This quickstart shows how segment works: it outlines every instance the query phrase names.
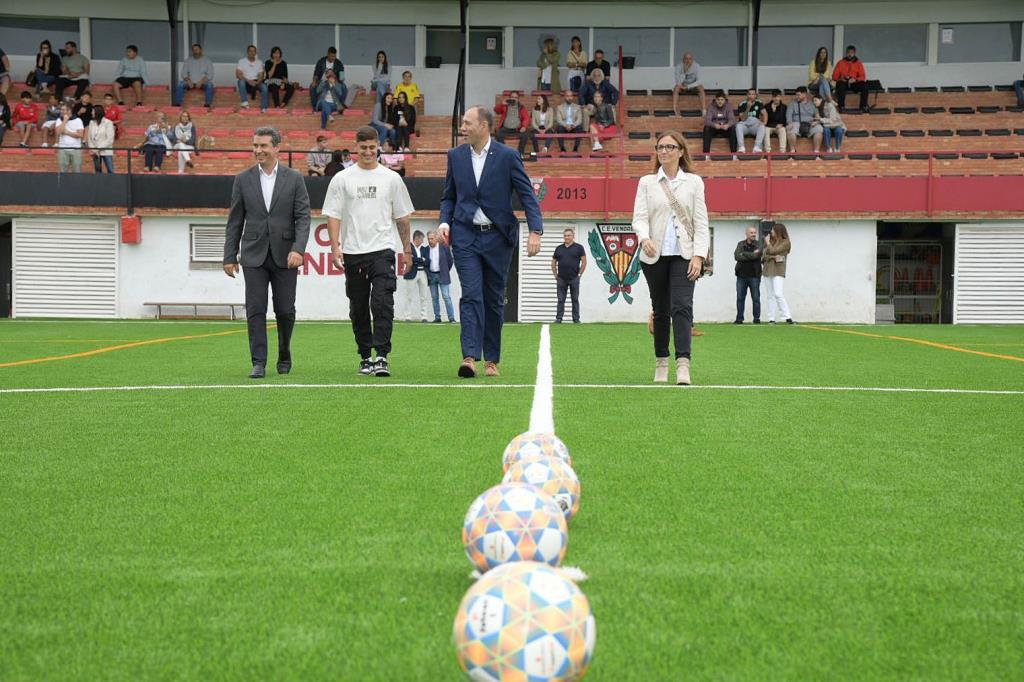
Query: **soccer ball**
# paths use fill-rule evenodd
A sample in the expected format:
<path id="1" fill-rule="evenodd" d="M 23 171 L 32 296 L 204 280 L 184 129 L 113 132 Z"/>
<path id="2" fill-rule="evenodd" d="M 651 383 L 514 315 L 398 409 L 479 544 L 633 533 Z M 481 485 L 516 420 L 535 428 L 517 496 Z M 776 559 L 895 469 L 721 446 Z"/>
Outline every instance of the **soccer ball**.
<path id="1" fill-rule="evenodd" d="M 559 566 L 567 550 L 568 537 L 567 522 L 561 508 L 551 496 L 530 485 L 514 483 L 495 486 L 481 494 L 471 505 L 464 519 L 462 538 L 467 557 L 478 570 L 483 572 L 508 562 L 533 561 Z"/>
<path id="2" fill-rule="evenodd" d="M 572 468 L 566 462 L 554 457 L 541 457 L 519 460 L 513 463 L 504 476 L 503 483 L 517 482 L 530 484 L 539 488 L 549 495 L 553 497 L 566 516 L 566 520 L 571 520 L 579 508 L 581 488 L 579 480 Z"/>
<path id="3" fill-rule="evenodd" d="M 499 682 L 504 680 L 565 681 L 580 680 L 592 659 L 596 638 L 596 624 L 586 597 L 574 583 L 546 564 L 531 562 L 516 562 L 501 566 L 487 573 L 468 590 L 461 603 L 455 619 L 453 632 L 459 664 L 475 682 Z"/>
<path id="4" fill-rule="evenodd" d="M 503 471 L 507 472 L 510 466 L 516 461 L 526 458 L 545 456 L 553 456 L 563 460 L 571 466 L 572 462 L 568 449 L 564 443 L 552 433 L 526 432 L 516 436 L 507 446 L 503 455 Z"/>

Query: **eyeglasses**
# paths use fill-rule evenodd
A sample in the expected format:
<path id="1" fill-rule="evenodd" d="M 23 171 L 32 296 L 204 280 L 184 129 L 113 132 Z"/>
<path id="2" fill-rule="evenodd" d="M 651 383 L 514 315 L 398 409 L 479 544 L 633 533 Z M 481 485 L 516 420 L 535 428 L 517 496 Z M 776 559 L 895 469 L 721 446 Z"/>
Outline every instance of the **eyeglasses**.
<path id="1" fill-rule="evenodd" d="M 663 152 L 671 152 L 679 150 L 680 148 L 679 146 L 671 144 L 667 144 L 665 145 L 657 145 L 655 148 L 656 152 L 662 153 Z"/>

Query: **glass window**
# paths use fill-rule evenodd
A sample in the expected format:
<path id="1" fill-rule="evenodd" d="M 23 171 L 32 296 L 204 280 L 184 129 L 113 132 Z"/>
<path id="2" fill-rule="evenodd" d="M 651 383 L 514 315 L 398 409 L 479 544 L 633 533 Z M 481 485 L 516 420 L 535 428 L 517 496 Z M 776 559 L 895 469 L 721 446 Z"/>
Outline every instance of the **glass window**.
<path id="1" fill-rule="evenodd" d="M 339 57 L 344 65 L 373 65 L 376 61 L 377 51 L 384 50 L 387 54 L 389 65 L 404 66 L 413 66 L 415 62 L 415 26 L 376 26 L 364 25 L 362 26 L 341 26 L 340 33 Z M 318 50 L 323 56 L 326 46 L 319 46 Z M 392 78 L 396 84 L 399 78 Z"/>
<path id="2" fill-rule="evenodd" d="M 833 44 L 834 28 L 830 26 L 761 26 L 758 35 L 758 58 L 759 66 L 781 66 L 808 65 L 814 58 L 819 48 L 824 45 L 829 51 L 831 61 L 835 62 L 835 56 L 831 54 Z"/>
<path id="3" fill-rule="evenodd" d="M 139 54 L 145 61 L 170 62 L 170 28 L 167 21 L 151 21 L 92 19 L 91 23 L 93 59 L 118 60 L 125 56 L 125 47 L 131 43 L 139 48 Z"/>
<path id="4" fill-rule="evenodd" d="M 594 44 L 588 54 L 593 59 L 593 50 L 600 49 L 604 51 L 606 60 L 616 67 L 619 44 L 622 45 L 622 55 L 635 57 L 635 67 L 663 67 L 671 65 L 673 61 L 669 53 L 670 33 L 669 28 L 594 28 Z"/>
<path id="5" fill-rule="evenodd" d="M 469 39 L 469 64 L 488 65 L 503 65 L 503 29 L 499 27 L 491 28 L 470 28 Z M 459 29 L 451 27 L 427 27 L 426 56 L 440 56 L 443 64 L 458 64 L 462 45 L 462 38 Z"/>
<path id="6" fill-rule="evenodd" d="M 264 59 L 269 59 L 271 50 L 275 46 L 281 48 L 284 60 L 290 64 L 315 64 L 319 58 L 326 55 L 327 48 L 335 44 L 334 25 L 268 24 L 258 24 L 257 31 L 259 54 Z M 294 79 L 294 73 L 289 75 Z"/>
<path id="7" fill-rule="evenodd" d="M 695 62 L 703 66 L 743 66 L 747 64 L 747 29 L 743 27 L 681 27 L 675 29 L 675 48 L 676 54 L 672 55 L 674 65 L 682 62 L 682 55 L 687 52 L 693 53 Z"/>
<path id="8" fill-rule="evenodd" d="M 543 48 L 544 39 L 553 38 L 557 49 L 561 54 L 560 65 L 564 67 L 573 35 L 581 39 L 584 50 L 587 50 L 587 43 L 589 32 L 588 28 L 545 28 L 515 27 L 514 32 L 514 49 L 513 62 L 516 67 L 534 67 Z"/>
<path id="9" fill-rule="evenodd" d="M 995 62 L 1016 62 L 1020 60 L 1021 38 L 1021 22 L 1003 22 L 999 23 L 939 24 L 938 63 Z"/>
<path id="10" fill-rule="evenodd" d="M 204 55 L 214 62 L 223 63 L 235 63 L 245 55 L 248 45 L 252 43 L 252 23 L 189 22 L 190 43 L 198 43 L 203 47 Z M 269 57 L 269 46 L 266 51 Z"/>
<path id="11" fill-rule="evenodd" d="M 78 19 L 38 18 L 28 18 L 0 16 L 0 46 L 9 55 L 35 55 L 42 40 L 49 40 L 54 50 L 60 50 L 67 41 L 73 41 L 81 47 Z M 26 74 L 19 74 L 20 78 Z"/>
<path id="12" fill-rule="evenodd" d="M 426 33 L 426 57 L 441 57 L 441 64 L 458 64 L 462 45 L 460 29 L 448 27 L 428 27 Z"/>
<path id="13" fill-rule="evenodd" d="M 928 28 L 927 24 L 876 24 L 874 25 L 846 25 L 844 29 L 844 53 L 838 57 L 845 56 L 845 45 L 852 45 L 856 47 L 858 57 L 865 62 L 927 62 L 927 40 Z"/>

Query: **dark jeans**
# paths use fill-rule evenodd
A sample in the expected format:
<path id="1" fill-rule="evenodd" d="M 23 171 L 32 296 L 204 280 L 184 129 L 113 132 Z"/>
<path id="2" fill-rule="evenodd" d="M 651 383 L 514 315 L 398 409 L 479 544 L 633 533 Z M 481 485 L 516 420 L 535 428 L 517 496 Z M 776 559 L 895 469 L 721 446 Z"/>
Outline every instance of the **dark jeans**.
<path id="1" fill-rule="evenodd" d="M 753 321 L 760 321 L 760 277 L 741 277 L 737 276 L 736 286 L 737 296 L 737 310 L 736 321 L 742 322 L 744 318 L 745 302 L 747 290 L 749 290 L 752 303 Z"/>
<path id="2" fill-rule="evenodd" d="M 578 125 L 570 129 L 560 125 L 554 128 L 553 132 L 557 134 L 579 134 L 584 132 Z M 578 152 L 580 144 L 582 138 L 572 138 L 573 146 L 573 152 Z M 561 151 L 565 152 L 565 144 L 566 138 L 557 138 L 558 144 Z"/>
<path id="3" fill-rule="evenodd" d="M 90 83 L 89 80 L 75 80 L 62 76 L 56 80 L 55 89 L 55 94 L 58 100 L 62 99 L 64 90 L 68 87 L 74 85 L 75 89 L 74 94 L 74 99 L 78 100 L 89 87 Z"/>
<path id="4" fill-rule="evenodd" d="M 167 149 L 164 145 L 160 145 L 144 144 L 143 149 L 146 169 L 155 168 L 161 168 L 163 159 Z"/>
<path id="5" fill-rule="evenodd" d="M 283 88 L 284 94 L 283 104 L 287 106 L 291 99 L 294 93 L 294 86 L 289 82 L 282 86 L 275 84 L 268 85 L 268 92 L 276 108 L 281 105 L 280 93 Z"/>
<path id="6" fill-rule="evenodd" d="M 499 127 L 496 133 L 496 137 L 500 143 L 504 143 L 506 137 L 511 136 L 518 137 L 519 141 L 518 150 L 521 156 L 524 151 L 527 141 L 530 139 L 532 130 L 529 128 L 521 133 L 518 129 L 511 129 L 503 127 Z M 536 145 L 536 140 L 534 139 L 534 145 Z"/>
<path id="7" fill-rule="evenodd" d="M 561 322 L 563 318 L 567 293 L 571 294 L 572 322 L 580 322 L 580 315 L 579 294 L 580 278 L 578 275 L 572 279 L 565 279 L 556 276 L 558 300 L 556 314 L 556 321 Z"/>
<path id="8" fill-rule="evenodd" d="M 712 139 L 715 137 L 725 137 L 728 141 L 731 152 L 735 153 L 738 148 L 734 132 L 736 128 L 730 127 L 723 129 L 718 129 L 711 126 L 705 126 L 703 132 L 703 153 L 710 153 Z"/>
<path id="9" fill-rule="evenodd" d="M 408 125 L 404 126 L 396 126 L 395 131 L 396 149 L 410 147 L 410 138 L 413 131 Z"/>
<path id="10" fill-rule="evenodd" d="M 278 353 L 278 361 L 291 361 L 290 342 L 295 322 L 295 303 L 298 269 L 281 268 L 276 265 L 268 249 L 268 255 L 260 267 L 242 267 L 245 283 L 246 310 L 251 358 L 253 364 L 266 364 L 268 352 L 266 328 L 266 318 L 268 299 L 268 285 L 271 290 L 277 327 L 279 348 Z"/>
<path id="11" fill-rule="evenodd" d="M 375 349 L 378 357 L 386 357 L 392 350 L 391 340 L 394 316 L 394 296 L 397 286 L 397 279 L 395 271 L 395 252 L 389 249 L 363 254 L 344 254 L 345 280 L 346 294 L 350 302 L 350 318 L 360 358 L 370 358 L 371 349 Z"/>
<path id="12" fill-rule="evenodd" d="M 114 174 L 113 165 L 113 156 L 93 156 L 92 158 L 94 165 L 95 173 L 101 173 L 104 166 L 109 174 Z"/>
<path id="13" fill-rule="evenodd" d="M 1018 106 L 1024 106 L 1024 80 L 1018 80 L 1013 83 L 1015 93 L 1017 98 L 1017 102 Z"/>
<path id="14" fill-rule="evenodd" d="M 686 277 L 690 262 L 679 256 L 663 256 L 654 264 L 640 263 L 651 295 L 654 315 L 654 339 L 655 357 L 660 358 L 669 358 L 669 344 L 670 326 L 673 334 L 676 358 L 691 356 L 691 349 L 693 314 L 693 299 L 695 283 Z"/>
<path id="15" fill-rule="evenodd" d="M 846 96 L 849 91 L 858 92 L 860 97 L 859 108 L 864 109 L 868 107 L 868 98 L 869 94 L 866 81 L 853 82 L 850 86 L 844 79 L 837 82 L 835 91 L 837 103 L 840 109 L 845 108 Z"/>

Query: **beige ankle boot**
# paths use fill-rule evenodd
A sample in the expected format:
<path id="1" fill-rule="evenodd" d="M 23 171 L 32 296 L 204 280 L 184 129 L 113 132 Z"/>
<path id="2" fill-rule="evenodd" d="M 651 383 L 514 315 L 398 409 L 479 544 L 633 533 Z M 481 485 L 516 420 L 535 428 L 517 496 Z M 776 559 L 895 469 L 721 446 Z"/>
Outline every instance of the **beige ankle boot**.
<path id="1" fill-rule="evenodd" d="M 677 370 L 676 373 L 676 381 L 677 385 L 691 385 L 690 370 L 690 358 L 681 357 L 676 359 Z"/>
<path id="2" fill-rule="evenodd" d="M 668 367 L 669 365 L 668 358 L 656 358 L 656 363 L 654 379 L 655 382 L 668 382 Z"/>

